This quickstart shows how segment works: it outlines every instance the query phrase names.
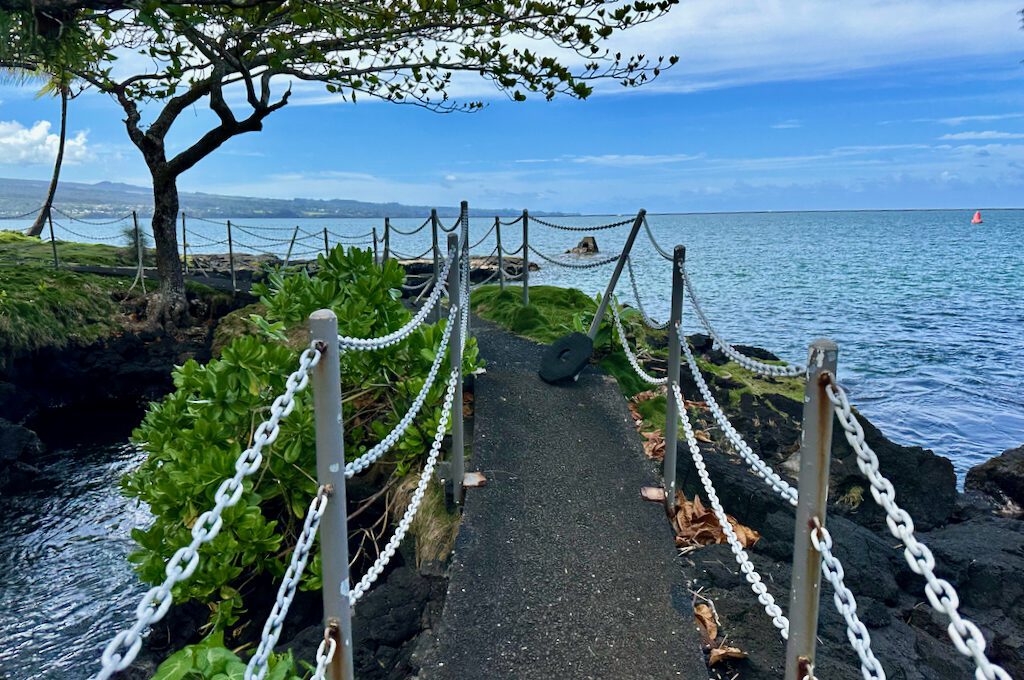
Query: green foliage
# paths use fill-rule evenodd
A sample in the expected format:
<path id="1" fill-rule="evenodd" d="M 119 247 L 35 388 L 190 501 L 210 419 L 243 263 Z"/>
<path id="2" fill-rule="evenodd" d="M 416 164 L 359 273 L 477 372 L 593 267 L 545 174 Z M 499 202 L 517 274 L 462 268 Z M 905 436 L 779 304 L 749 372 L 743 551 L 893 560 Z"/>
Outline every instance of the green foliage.
<path id="1" fill-rule="evenodd" d="M 220 357 L 203 366 L 190 360 L 173 373 L 175 391 L 151 407 L 133 437 L 149 453 L 144 463 L 122 481 L 127 495 L 148 503 L 155 518 L 151 526 L 132 532 L 139 549 L 130 556 L 144 582 L 162 582 L 165 562 L 179 546 L 189 543 L 191 527 L 200 513 L 214 505 L 214 494 L 222 480 L 234 474 L 234 461 L 247 446 L 275 396 L 284 391 L 286 378 L 297 366 L 297 351 L 281 338 L 303 336 L 309 313 L 328 306 L 338 314 L 341 333 L 365 338 L 383 335 L 405 324 L 412 316 L 393 292 L 402 282 L 402 272 L 392 261 L 378 269 L 369 251 L 337 249 L 321 259 L 316 276 L 274 274 L 260 291 L 267 318 L 256 315 L 255 334 L 238 337 L 223 349 Z M 315 494 L 315 440 L 311 389 L 296 395 L 296 408 L 282 423 L 278 441 L 264 449 L 263 470 L 246 481 L 242 502 L 224 511 L 224 528 L 206 549 L 194 577 L 176 587 L 175 602 L 196 600 L 209 604 L 214 627 L 231 626 L 245 606 L 245 582 L 263 572 L 282 575 L 309 502 Z M 401 344 L 375 351 L 344 353 L 340 378 L 344 397 L 346 457 L 350 460 L 364 453 L 394 427 L 422 387 L 442 333 L 442 328 L 424 324 Z M 441 371 L 418 418 L 392 450 L 391 463 L 402 473 L 422 461 L 439 421 L 445 371 Z M 477 365 L 477 345 L 471 340 L 466 344 L 464 369 L 471 372 Z M 318 587 L 319 559 L 315 556 L 303 587 Z"/>
<path id="2" fill-rule="evenodd" d="M 224 647 L 223 633 L 215 632 L 198 644 L 188 646 L 178 651 L 166 659 L 157 669 L 152 680 L 242 680 L 247 666 L 235 653 Z M 295 664 L 290 651 L 284 654 L 272 654 L 268 661 L 268 669 L 267 680 L 300 680 L 300 676 L 296 674 Z"/>

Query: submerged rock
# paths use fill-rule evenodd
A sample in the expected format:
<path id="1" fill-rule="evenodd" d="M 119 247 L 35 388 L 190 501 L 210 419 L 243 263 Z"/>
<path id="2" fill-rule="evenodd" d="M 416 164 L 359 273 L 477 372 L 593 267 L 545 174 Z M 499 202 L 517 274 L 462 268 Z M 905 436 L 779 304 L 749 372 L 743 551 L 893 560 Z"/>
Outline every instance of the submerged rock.
<path id="1" fill-rule="evenodd" d="M 597 254 L 599 250 L 595 237 L 591 236 L 585 236 L 576 246 L 566 251 L 567 253 L 581 255 L 588 255 Z"/>

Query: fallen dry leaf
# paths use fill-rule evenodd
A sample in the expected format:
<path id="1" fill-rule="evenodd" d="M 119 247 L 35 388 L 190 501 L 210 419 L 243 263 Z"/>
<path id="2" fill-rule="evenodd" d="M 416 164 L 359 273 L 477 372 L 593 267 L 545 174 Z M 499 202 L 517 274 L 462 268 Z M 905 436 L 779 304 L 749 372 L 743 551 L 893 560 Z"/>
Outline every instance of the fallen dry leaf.
<path id="1" fill-rule="evenodd" d="M 632 403 L 641 403 L 641 402 L 653 399 L 661 395 L 664 392 L 661 390 L 649 390 L 638 393 L 632 399 Z"/>
<path id="2" fill-rule="evenodd" d="M 660 431 L 652 431 L 648 432 L 639 432 L 644 439 L 643 444 L 644 452 L 649 459 L 660 461 L 664 459 L 665 451 L 665 441 Z"/>
<path id="3" fill-rule="evenodd" d="M 718 633 L 717 625 L 715 621 L 713 610 L 707 604 L 701 603 L 694 606 L 694 610 L 696 622 L 701 631 L 702 641 L 705 646 L 710 647 L 717 637 Z"/>
<path id="4" fill-rule="evenodd" d="M 463 394 L 463 414 L 464 418 L 471 418 L 474 413 L 474 403 L 475 401 L 474 394 L 468 392 Z"/>
<path id="5" fill-rule="evenodd" d="M 714 512 L 704 506 L 699 496 L 695 497 L 692 501 L 688 500 L 682 492 L 677 492 L 675 513 L 672 519 L 672 524 L 676 534 L 677 547 L 710 545 L 727 543 L 728 540 Z M 751 528 L 741 524 L 731 516 L 726 515 L 739 541 L 744 548 L 754 545 L 760 537 L 759 533 Z"/>
<path id="6" fill-rule="evenodd" d="M 711 439 L 707 432 L 702 430 L 695 430 L 694 435 L 697 440 L 703 442 L 708 443 L 712 443 Z"/>
<path id="7" fill-rule="evenodd" d="M 710 653 L 709 665 L 713 666 L 721 661 L 729 659 L 745 659 L 749 655 L 738 648 L 729 646 L 722 646 L 711 650 Z"/>

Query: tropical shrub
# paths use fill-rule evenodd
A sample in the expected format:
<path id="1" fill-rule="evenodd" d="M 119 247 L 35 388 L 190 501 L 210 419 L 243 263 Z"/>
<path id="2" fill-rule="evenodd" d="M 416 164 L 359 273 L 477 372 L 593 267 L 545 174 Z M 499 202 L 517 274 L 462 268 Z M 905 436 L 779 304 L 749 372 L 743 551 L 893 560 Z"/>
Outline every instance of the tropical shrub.
<path id="1" fill-rule="evenodd" d="M 247 665 L 233 652 L 224 647 L 223 633 L 215 632 L 198 644 L 187 646 L 166 659 L 157 669 L 152 680 L 243 680 Z M 290 651 L 282 655 L 272 654 L 268 661 L 268 671 L 265 680 L 300 680 L 301 676 L 296 674 L 294 661 Z"/>
<path id="2" fill-rule="evenodd" d="M 391 260 L 378 267 L 368 251 L 337 249 L 319 258 L 317 275 L 274 273 L 259 291 L 267 316 L 252 315 L 252 332 L 227 344 L 220 357 L 204 365 L 190 360 L 173 372 L 175 391 L 152 405 L 132 438 L 148 452 L 145 462 L 122 481 L 126 494 L 148 504 L 154 517 L 152 525 L 132 531 L 139 548 L 129 556 L 143 581 L 156 584 L 164 579 L 164 565 L 177 548 L 191 541 L 190 529 L 200 514 L 214 505 L 214 495 L 222 480 L 233 475 L 236 458 L 251 442 L 256 427 L 269 416 L 270 402 L 285 390 L 286 377 L 297 367 L 298 350 L 306 346 L 305 320 L 313 310 L 328 307 L 337 312 L 341 334 L 362 337 L 379 336 L 395 330 L 412 317 L 399 298 L 404 271 Z M 278 579 L 283 573 L 309 503 L 316 493 L 314 420 L 311 389 L 296 395 L 296 409 L 282 421 L 278 440 L 264 449 L 263 468 L 246 480 L 242 501 L 224 511 L 224 529 L 203 551 L 198 568 L 190 579 L 175 586 L 175 602 L 196 600 L 209 605 L 215 630 L 234 623 L 245 606 L 245 584 L 264 571 Z M 341 376 L 345 422 L 345 453 L 349 460 L 361 455 L 388 433 L 408 409 L 424 382 L 444 328 L 425 323 L 402 343 L 376 351 L 343 353 Z M 445 386 L 442 369 L 418 418 L 395 446 L 389 460 L 402 474 L 424 458 L 440 418 L 440 406 Z M 313 556 L 302 586 L 319 588 L 319 557 Z M 472 339 L 466 344 L 464 370 L 476 368 L 477 348 Z"/>

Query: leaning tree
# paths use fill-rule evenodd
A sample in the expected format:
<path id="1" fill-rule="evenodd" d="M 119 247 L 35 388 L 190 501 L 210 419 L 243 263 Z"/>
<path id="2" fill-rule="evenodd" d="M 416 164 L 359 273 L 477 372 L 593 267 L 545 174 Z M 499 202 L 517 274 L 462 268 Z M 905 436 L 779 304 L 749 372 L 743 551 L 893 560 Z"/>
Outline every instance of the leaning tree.
<path id="1" fill-rule="evenodd" d="M 454 101 L 448 96 L 456 73 L 478 74 L 516 102 L 533 92 L 550 99 L 558 95 L 586 99 L 596 80 L 613 80 L 629 87 L 644 83 L 676 60 L 611 52 L 606 41 L 616 33 L 657 19 L 679 0 L 621 2 L 617 0 L 324 0 L 207 0 L 160 2 L 153 0 L 0 0 L 0 30 L 10 38 L 0 50 L 0 63 L 44 61 L 52 40 L 75 41 L 83 57 L 68 68 L 77 79 L 114 98 L 124 111 L 127 134 L 142 155 L 151 175 L 154 195 L 153 232 L 161 287 L 153 308 L 157 321 L 178 324 L 188 312 L 177 247 L 178 177 L 234 136 L 260 130 L 266 117 L 287 105 L 295 81 L 314 81 L 346 101 L 362 96 L 415 105 L 442 112 L 479 110 L 481 101 Z M 204 102 L 215 115 L 210 128 L 178 153 L 169 153 L 165 139 L 181 112 Z M 116 58 L 130 52 L 143 57 L 136 72 L 124 73 Z"/>

